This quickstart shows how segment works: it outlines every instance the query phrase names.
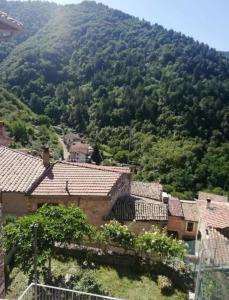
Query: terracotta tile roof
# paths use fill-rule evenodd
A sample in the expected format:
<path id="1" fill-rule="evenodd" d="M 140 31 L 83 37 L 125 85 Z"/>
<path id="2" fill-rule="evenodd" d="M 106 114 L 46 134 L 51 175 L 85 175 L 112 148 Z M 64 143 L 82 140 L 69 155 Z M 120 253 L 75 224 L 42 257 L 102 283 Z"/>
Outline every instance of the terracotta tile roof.
<path id="1" fill-rule="evenodd" d="M 88 155 L 86 154 L 88 154 L 91 147 L 89 146 L 91 145 L 80 143 L 81 142 L 77 143 L 79 142 L 76 143 L 71 145 L 69 151 L 71 153 L 80 153 Z"/>
<path id="2" fill-rule="evenodd" d="M 0 149 L 0 190 L 7 192 L 27 192 L 35 180 L 37 180 L 41 176 L 45 169 L 43 165 L 42 159 L 12 149 L 2 146 Z"/>
<path id="3" fill-rule="evenodd" d="M 113 166 L 108 166 L 98 165 L 86 163 L 68 162 L 70 164 L 76 165 L 82 167 L 93 169 L 104 171 L 120 173 L 125 173 L 129 174 L 130 173 L 130 169 L 129 167 Z"/>
<path id="4" fill-rule="evenodd" d="M 229 227 L 229 203 L 221 202 L 211 202 L 209 207 L 208 209 L 205 201 L 196 201 L 200 214 L 201 223 L 205 223 L 205 227 L 212 226 L 212 227 L 221 229 Z"/>
<path id="5" fill-rule="evenodd" d="M 119 178 L 121 177 L 122 173 L 117 171 L 110 171 L 109 169 L 96 167 L 92 165 L 88 164 L 73 163 L 61 162 L 56 162 L 46 172 L 44 177 L 38 185 L 32 192 L 31 190 L 31 195 L 87 195 L 105 196 L 109 194 L 112 188 L 116 183 Z"/>
<path id="6" fill-rule="evenodd" d="M 199 212 L 198 208 L 197 203 L 196 201 L 189 201 L 181 200 L 181 203 L 184 216 L 185 220 L 190 221 L 198 222 L 199 220 Z"/>
<path id="7" fill-rule="evenodd" d="M 134 221 L 132 220 L 141 221 L 167 221 L 168 219 L 167 205 L 151 200 L 134 196 L 126 196 L 118 199 L 114 205 L 112 209 L 106 219 L 110 220 L 115 219 L 121 221 Z"/>
<path id="8" fill-rule="evenodd" d="M 172 196 L 169 200 L 168 205 L 169 215 L 177 217 L 181 217 L 183 218 L 184 216 L 182 208 L 181 201 L 177 198 L 173 198 Z"/>
<path id="9" fill-rule="evenodd" d="M 215 265 L 229 265 L 229 239 L 227 238 L 223 235 L 217 230 L 213 228 L 207 228 L 208 236 L 208 238 L 204 240 L 204 246 L 206 250 L 206 255 L 207 261 L 205 262 L 206 264 Z"/>
<path id="10" fill-rule="evenodd" d="M 162 186 L 160 183 L 156 182 L 151 182 L 149 183 L 137 181 L 133 181 L 131 185 L 131 193 L 134 195 L 138 196 L 152 199 L 161 201 Z"/>
<path id="11" fill-rule="evenodd" d="M 211 199 L 212 202 L 228 202 L 228 197 L 214 194 L 210 193 L 203 192 L 199 192 L 198 195 L 198 200 L 206 201 L 207 199 Z"/>

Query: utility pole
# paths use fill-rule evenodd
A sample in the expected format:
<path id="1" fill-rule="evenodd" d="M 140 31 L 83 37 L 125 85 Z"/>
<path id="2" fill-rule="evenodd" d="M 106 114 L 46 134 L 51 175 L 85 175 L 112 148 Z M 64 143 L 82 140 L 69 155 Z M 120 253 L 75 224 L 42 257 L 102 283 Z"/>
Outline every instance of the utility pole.
<path id="1" fill-rule="evenodd" d="M 35 286 L 34 295 L 34 299 L 37 300 L 37 284 L 38 280 L 37 275 L 37 232 L 38 226 L 36 223 L 34 226 L 34 280 Z"/>

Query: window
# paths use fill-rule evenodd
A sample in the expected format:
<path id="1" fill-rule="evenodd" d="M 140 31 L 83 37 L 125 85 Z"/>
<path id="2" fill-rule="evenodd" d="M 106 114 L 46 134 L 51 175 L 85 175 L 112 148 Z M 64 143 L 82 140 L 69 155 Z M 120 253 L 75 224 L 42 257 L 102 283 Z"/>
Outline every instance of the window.
<path id="1" fill-rule="evenodd" d="M 189 232 L 192 232 L 194 228 L 194 223 L 192 222 L 188 222 L 187 224 L 187 228 L 185 229 Z"/>

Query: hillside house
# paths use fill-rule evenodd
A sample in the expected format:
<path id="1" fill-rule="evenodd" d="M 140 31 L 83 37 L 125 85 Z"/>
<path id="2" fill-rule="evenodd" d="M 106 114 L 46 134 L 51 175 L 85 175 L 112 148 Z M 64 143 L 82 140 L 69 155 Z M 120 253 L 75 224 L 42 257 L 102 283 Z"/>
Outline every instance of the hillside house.
<path id="1" fill-rule="evenodd" d="M 82 136 L 78 135 L 80 134 L 71 133 L 67 133 L 66 135 L 65 133 L 63 140 L 68 150 L 68 152 L 70 148 L 73 143 L 79 143 L 83 142 L 83 140 Z"/>
<path id="2" fill-rule="evenodd" d="M 43 152 L 43 159 L 5 147 L 0 147 L 0 179 L 1 199 L 4 214 L 22 215 L 34 212 L 45 203 L 71 205 L 76 205 L 82 209 L 87 216 L 90 223 L 97 225 L 103 224 L 105 216 L 119 197 L 130 193 L 130 180 L 131 176 L 128 168 L 98 166 L 87 164 L 64 162 L 58 161 L 54 163 L 50 163 L 49 158 L 49 153 L 47 149 Z"/>
<path id="3" fill-rule="evenodd" d="M 196 201 L 193 201 L 181 200 L 177 198 L 170 197 L 168 205 L 168 224 L 167 226 L 168 232 L 174 236 L 179 239 L 188 240 L 195 240 L 197 233 L 199 217 L 199 213 Z"/>
<path id="4" fill-rule="evenodd" d="M 73 142 L 70 147 L 69 150 L 69 154 L 68 161 L 73 162 L 86 163 L 91 161 L 91 156 L 93 152 L 93 148 L 90 145 L 79 142 Z"/>
<path id="5" fill-rule="evenodd" d="M 202 267 L 205 266 L 209 268 L 209 270 L 214 269 L 223 270 L 228 272 L 229 268 L 229 203 L 227 197 L 213 194 L 200 192 L 196 201 L 199 213 L 200 219 L 199 217 L 198 232 L 196 246 L 196 253 L 202 263 Z M 225 278 L 222 273 L 221 274 L 217 274 L 218 278 L 217 280 L 223 280 L 224 277 L 227 282 L 228 278 Z"/>

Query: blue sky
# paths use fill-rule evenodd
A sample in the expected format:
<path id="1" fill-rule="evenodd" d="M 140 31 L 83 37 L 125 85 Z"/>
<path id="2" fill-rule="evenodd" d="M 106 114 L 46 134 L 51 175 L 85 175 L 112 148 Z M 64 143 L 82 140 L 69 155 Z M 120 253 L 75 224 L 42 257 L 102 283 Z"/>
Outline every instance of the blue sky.
<path id="1" fill-rule="evenodd" d="M 229 51 L 229 31 L 228 33 L 229 25 L 229 0 L 101 0 L 96 2 L 101 2 L 113 8 L 116 8 L 135 16 L 142 18 L 153 23 L 157 23 L 167 28 L 176 30 L 194 38 L 195 39 L 208 44 L 218 50 Z M 71 3 L 78 3 L 83 2 L 80 0 L 52 0 L 58 3 L 64 4 Z"/>

